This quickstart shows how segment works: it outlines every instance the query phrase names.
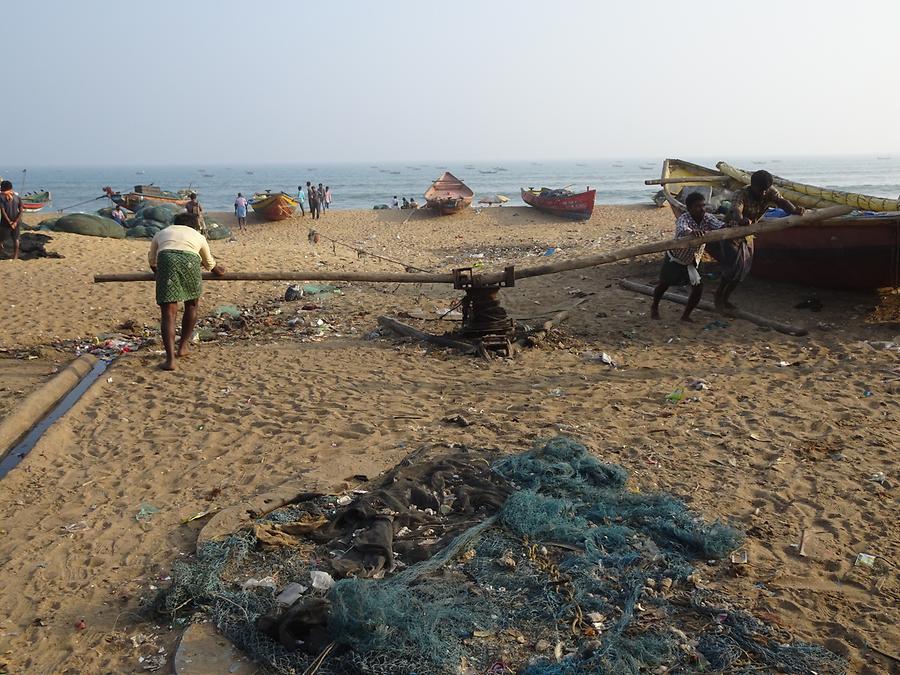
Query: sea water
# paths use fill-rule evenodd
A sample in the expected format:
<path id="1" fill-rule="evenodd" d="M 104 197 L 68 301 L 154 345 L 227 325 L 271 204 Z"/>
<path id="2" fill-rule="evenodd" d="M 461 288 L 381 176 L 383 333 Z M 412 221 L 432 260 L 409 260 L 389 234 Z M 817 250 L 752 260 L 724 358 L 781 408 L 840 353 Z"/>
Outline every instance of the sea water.
<path id="1" fill-rule="evenodd" d="M 45 189 L 52 191 L 53 204 L 44 211 L 92 211 L 109 203 L 101 192 L 104 185 L 125 193 L 138 184 L 154 184 L 166 190 L 191 189 L 197 191 L 201 203 L 207 211 L 231 210 L 238 191 L 247 196 L 267 189 L 295 194 L 299 185 L 324 183 L 332 188 L 334 209 L 369 209 L 378 204 L 390 204 L 393 196 L 415 198 L 421 205 L 426 188 L 445 170 L 451 171 L 475 192 L 475 203 L 480 197 L 500 194 L 509 197 L 511 204 L 521 204 L 520 187 L 565 187 L 576 191 L 595 187 L 599 204 L 625 204 L 648 203 L 659 187 L 643 185 L 645 179 L 660 178 L 662 158 L 624 159 L 510 162 L 498 161 L 421 162 L 301 163 L 294 165 L 168 166 L 124 167 L 26 167 L 0 166 L 0 175 L 11 180 L 20 193 L 24 176 L 24 190 Z M 842 190 L 892 198 L 900 196 L 900 155 L 888 156 L 725 158 L 731 164 L 751 171 L 762 168 L 791 180 Z M 716 158 L 683 157 L 683 159 L 714 168 Z"/>

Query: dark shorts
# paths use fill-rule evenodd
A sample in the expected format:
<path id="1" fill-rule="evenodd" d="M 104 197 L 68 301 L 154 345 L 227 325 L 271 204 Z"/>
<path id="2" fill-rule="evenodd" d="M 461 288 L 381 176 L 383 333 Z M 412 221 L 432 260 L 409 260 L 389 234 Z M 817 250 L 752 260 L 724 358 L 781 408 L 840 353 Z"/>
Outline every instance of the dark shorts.
<path id="1" fill-rule="evenodd" d="M 19 240 L 22 226 L 21 222 L 15 229 L 3 222 L 0 226 L 0 242 L 10 241 L 14 243 Z"/>
<path id="2" fill-rule="evenodd" d="M 754 253 L 754 244 L 752 236 L 738 239 L 722 241 L 716 244 L 716 250 L 710 252 L 721 263 L 722 279 L 726 281 L 744 281 L 751 271 Z"/>
<path id="3" fill-rule="evenodd" d="M 666 254 L 660 273 L 660 282 L 672 286 L 689 286 L 691 285 L 686 265 L 681 264 L 670 259 Z"/>

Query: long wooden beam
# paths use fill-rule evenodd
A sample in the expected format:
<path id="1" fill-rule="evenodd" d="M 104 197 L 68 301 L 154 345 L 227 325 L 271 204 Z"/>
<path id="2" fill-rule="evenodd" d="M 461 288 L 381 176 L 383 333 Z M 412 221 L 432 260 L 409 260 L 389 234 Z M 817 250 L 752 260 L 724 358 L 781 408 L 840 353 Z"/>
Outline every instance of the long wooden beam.
<path id="1" fill-rule="evenodd" d="M 771 320 L 765 317 L 738 309 L 729 310 L 723 313 L 718 311 L 713 303 L 702 299 L 698 305 L 699 309 L 716 313 L 732 318 L 739 318 L 764 327 L 770 328 L 779 332 L 795 336 L 803 336 L 809 332 L 804 327 Z M 620 285 L 626 289 L 650 296 L 654 295 L 654 287 L 626 279 L 620 281 Z M 663 296 L 664 299 L 686 306 L 688 300 L 687 296 L 667 291 Z"/>
<path id="2" fill-rule="evenodd" d="M 801 225 L 806 225 L 849 214 L 853 209 L 841 205 L 813 211 L 801 215 L 769 220 L 746 227 L 726 228 L 707 233 L 703 237 L 671 239 L 616 250 L 611 252 L 571 259 L 530 267 L 515 269 L 515 279 L 522 279 L 593 267 L 629 258 L 676 249 L 693 247 L 703 243 L 734 239 L 746 236 L 778 231 Z M 325 272 L 312 270 L 292 272 L 235 272 L 217 276 L 205 272 L 203 279 L 211 281 L 330 281 L 402 283 L 453 283 L 453 275 L 448 273 Z M 154 281 L 153 273 L 127 273 L 117 274 L 94 275 L 94 283 L 148 281 Z M 494 284 L 506 280 L 505 272 L 486 272 L 476 276 L 480 284 Z"/>
<path id="3" fill-rule="evenodd" d="M 674 178 L 648 179 L 644 181 L 644 185 L 663 185 L 689 183 L 715 183 L 726 182 L 732 179 L 727 176 L 696 176 L 692 177 L 680 177 Z"/>

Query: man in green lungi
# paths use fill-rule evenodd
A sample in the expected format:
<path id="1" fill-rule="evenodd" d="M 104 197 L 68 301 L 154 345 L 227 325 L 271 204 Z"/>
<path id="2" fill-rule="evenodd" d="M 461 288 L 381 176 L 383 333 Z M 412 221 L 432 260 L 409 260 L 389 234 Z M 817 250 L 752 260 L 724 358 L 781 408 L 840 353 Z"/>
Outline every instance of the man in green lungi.
<path id="1" fill-rule="evenodd" d="M 158 232 L 152 240 L 148 256 L 150 266 L 156 276 L 156 300 L 161 310 L 161 330 L 167 359 L 159 368 L 169 371 L 175 370 L 175 357 L 186 356 L 197 319 L 199 299 L 202 293 L 202 280 L 201 265 L 217 276 L 223 276 L 224 270 L 213 258 L 207 241 L 202 234 L 191 226 L 196 221 L 188 212 L 175 215 L 174 224 Z M 179 301 L 185 303 L 178 348 L 175 352 L 175 326 Z"/>

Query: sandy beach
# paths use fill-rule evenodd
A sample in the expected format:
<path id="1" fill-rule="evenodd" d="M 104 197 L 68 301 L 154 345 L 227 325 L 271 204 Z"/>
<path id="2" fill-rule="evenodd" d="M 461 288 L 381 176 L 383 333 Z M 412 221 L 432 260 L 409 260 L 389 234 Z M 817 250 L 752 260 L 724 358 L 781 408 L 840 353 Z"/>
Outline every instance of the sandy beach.
<path id="1" fill-rule="evenodd" d="M 739 577 L 722 564 L 703 567 L 710 586 L 728 591 L 746 609 L 848 659 L 852 673 L 892 673 L 900 642 L 900 510 L 897 499 L 900 420 L 900 350 L 900 300 L 896 294 L 828 291 L 750 279 L 733 298 L 743 309 L 808 327 L 809 336 L 793 337 L 698 310 L 693 324 L 679 322 L 680 307 L 664 302 L 660 323 L 649 320 L 649 298 L 619 288 L 619 279 L 655 282 L 661 257 L 654 256 L 519 282 L 500 296 L 512 316 L 534 325 L 585 298 L 543 345 L 508 358 L 487 361 L 375 332 L 379 315 L 390 315 L 435 334 L 453 329 L 453 322 L 440 319 L 460 295 L 449 286 L 336 283 L 340 290 L 285 303 L 286 282 L 207 282 L 201 304 L 202 340 L 175 373 L 160 373 L 158 343 L 119 358 L 2 482 L 0 518 L 0 673 L 144 673 L 139 657 L 151 654 L 133 635 L 154 634 L 152 646 L 173 654 L 181 630 L 144 623 L 139 608 L 170 575 L 172 564 L 191 555 L 203 521 L 181 522 L 199 512 L 216 510 L 288 484 L 324 491 L 340 491 L 353 474 L 376 475 L 424 444 L 451 443 L 519 453 L 538 439 L 564 433 L 583 442 L 598 458 L 625 466 L 642 490 L 669 490 L 710 520 L 730 521 L 746 533 L 749 564 Z M 674 221 L 669 209 L 599 206 L 587 223 L 570 223 L 524 208 L 490 208 L 444 219 L 406 211 L 329 211 L 314 227 L 325 236 L 314 246 L 306 238 L 313 221 L 297 218 L 238 231 L 230 214 L 221 216 L 236 238 L 212 243 L 212 252 L 229 271 L 324 270 L 403 271 L 403 267 L 330 242 L 329 238 L 432 272 L 478 264 L 487 269 L 536 264 L 551 246 L 554 260 L 670 238 Z M 158 331 L 158 313 L 150 283 L 92 284 L 93 274 L 145 271 L 148 242 L 50 233 L 59 259 L 0 262 L 6 305 L 0 329 L 0 415 L 15 414 L 16 403 L 74 357 L 76 346 L 109 334 Z M 208 318 L 227 304 L 254 318 L 243 327 Z M 794 308 L 812 295 L 822 301 L 821 312 Z M 873 568 L 853 564 L 860 552 L 878 556 Z M 464 428 L 443 421 L 457 412 L 472 422 Z M 159 511 L 139 522 L 135 517 L 146 503 Z M 592 358 L 603 351 L 613 358 L 616 370 Z M 666 401 L 680 387 L 687 393 L 678 404 Z M 687 385 L 700 378 L 708 387 L 695 391 Z M 804 556 L 797 547 L 806 531 Z"/>

